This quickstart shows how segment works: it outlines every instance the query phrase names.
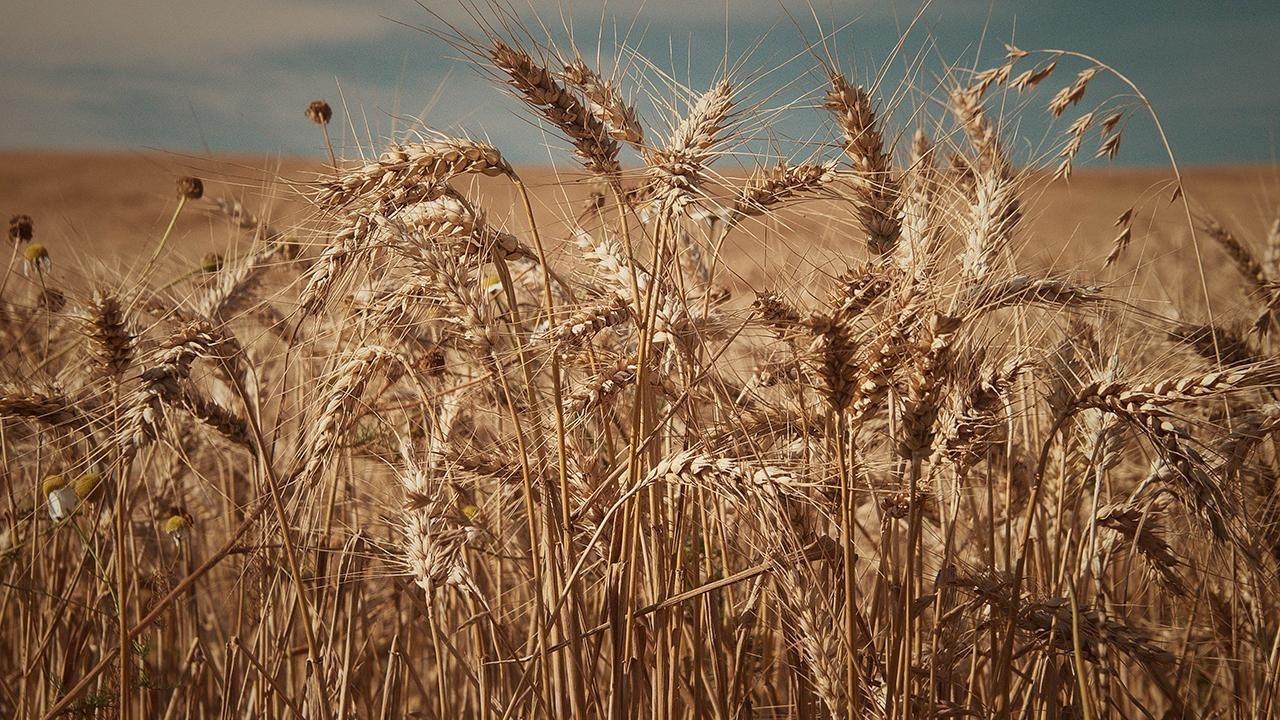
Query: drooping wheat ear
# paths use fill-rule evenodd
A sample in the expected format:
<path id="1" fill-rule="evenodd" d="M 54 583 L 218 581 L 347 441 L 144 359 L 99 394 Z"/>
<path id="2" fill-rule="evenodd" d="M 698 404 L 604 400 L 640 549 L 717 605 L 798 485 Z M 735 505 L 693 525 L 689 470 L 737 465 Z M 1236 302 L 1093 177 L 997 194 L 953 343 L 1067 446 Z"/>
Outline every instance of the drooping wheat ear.
<path id="1" fill-rule="evenodd" d="M 629 143 L 638 149 L 642 149 L 644 141 L 643 129 L 634 106 L 626 102 L 612 83 L 602 77 L 579 57 L 566 64 L 562 77 L 566 83 L 580 90 L 588 100 L 588 108 L 607 128 L 611 136 L 618 141 Z"/>
<path id="2" fill-rule="evenodd" d="M 894 275 L 883 266 L 877 263 L 867 263 L 844 273 L 839 277 L 835 295 L 831 304 L 836 308 L 834 315 L 845 322 L 853 322 L 878 300 L 886 295 L 894 287 Z"/>
<path id="3" fill-rule="evenodd" d="M 1124 503 L 1114 503 L 1102 506 L 1095 516 L 1097 524 L 1113 532 L 1114 540 L 1112 550 L 1131 547 L 1143 562 L 1144 566 L 1166 590 L 1181 597 L 1187 594 L 1187 587 L 1178 570 L 1179 559 L 1165 539 L 1160 507 L 1151 506 L 1143 507 L 1131 501 Z"/>
<path id="4" fill-rule="evenodd" d="M 360 202 L 372 204 L 387 196 L 420 186 L 437 184 L 455 176 L 475 173 L 491 176 L 510 174 L 512 170 L 496 147 L 463 139 L 441 139 L 409 144 L 393 144 L 376 161 L 355 169 L 343 172 L 329 182 L 323 183 L 314 201 L 323 208 L 334 209 Z"/>
<path id="5" fill-rule="evenodd" d="M 830 408 L 838 412 L 847 408 L 855 396 L 859 374 L 859 355 L 860 345 L 851 324 L 838 313 L 833 315 L 816 314 L 808 320 L 814 336 L 813 340 L 803 354 L 802 359 L 812 373 L 821 380 L 821 391 Z"/>
<path id="6" fill-rule="evenodd" d="M 1204 216 L 1199 219 L 1201 228 L 1226 253 L 1240 275 L 1252 286 L 1251 293 L 1265 302 L 1270 301 L 1274 289 L 1262 265 L 1248 248 L 1229 230 L 1212 217 Z"/>
<path id="7" fill-rule="evenodd" d="M 230 442 L 252 450 L 255 446 L 246 420 L 215 401 L 202 395 L 195 388 L 188 386 L 182 387 L 177 403 L 201 423 L 217 432 Z"/>
<path id="8" fill-rule="evenodd" d="M 361 398 L 367 385 L 376 373 L 381 372 L 393 377 L 403 372 L 407 365 L 399 354 L 380 346 L 365 346 L 357 350 L 337 369 L 334 384 L 327 390 L 320 414 L 314 420 L 301 457 L 303 467 L 294 479 L 303 490 L 312 486 L 329 462 L 343 435 L 357 414 Z"/>
<path id="9" fill-rule="evenodd" d="M 1081 430 L 1081 443 L 1071 445 L 1069 462 L 1080 471 L 1082 477 L 1101 478 L 1105 473 L 1118 465 L 1123 459 L 1123 450 L 1125 445 L 1126 429 L 1123 422 L 1113 414 L 1099 411 L 1090 411 L 1084 415 Z"/>
<path id="10" fill-rule="evenodd" d="M 473 276 L 472 269 L 452 256 L 434 248 L 427 248 L 416 256 L 417 270 L 424 279 L 430 279 L 441 294 L 450 313 L 459 320 L 459 334 L 469 350 L 487 370 L 496 369 L 497 313 L 490 298 Z"/>
<path id="11" fill-rule="evenodd" d="M 109 291 L 95 291 L 89 309 L 88 335 L 93 340 L 99 370 L 104 376 L 118 380 L 129 368 L 134 357 L 135 336 L 130 327 L 117 296 Z"/>
<path id="12" fill-rule="evenodd" d="M 254 298 L 254 293 L 272 262 L 284 246 L 277 244 L 270 244 L 236 262 L 224 263 L 202 295 L 194 302 L 197 314 L 213 323 L 222 323 L 237 316 L 246 309 Z"/>
<path id="13" fill-rule="evenodd" d="M 847 718 L 847 690 L 845 674 L 846 658 L 839 634 L 831 630 L 840 623 L 835 614 L 829 613 L 830 607 L 825 599 L 814 600 L 812 584 L 799 572 L 793 569 L 784 569 L 774 574 L 780 611 L 783 621 L 792 625 L 796 647 L 808 670 L 807 679 L 812 683 L 814 692 L 826 707 L 831 718 Z"/>
<path id="14" fill-rule="evenodd" d="M 841 73 L 833 71 L 830 75 L 831 87 L 824 101 L 824 107 L 834 115 L 844 137 L 844 150 L 853 165 L 860 223 L 867 234 L 868 249 L 876 255 L 883 256 L 892 252 L 898 243 L 901 231 L 901 189 L 898 179 L 894 177 L 890 157 L 885 147 L 884 137 L 868 92 L 862 86 L 852 87 Z"/>
<path id="15" fill-rule="evenodd" d="M 1147 632 L 1104 616 L 1088 606 L 1080 607 L 1074 619 L 1071 604 L 1061 597 L 1040 601 L 1012 597 L 1013 581 L 977 575 L 952 578 L 948 583 L 971 595 L 994 611 L 1003 614 L 1014 613 L 1017 628 L 1050 642 L 1062 652 L 1073 653 L 1075 648 L 1074 626 L 1079 628 L 1079 638 L 1086 660 L 1098 662 L 1098 649 L 1104 644 L 1122 652 L 1141 664 L 1154 679 L 1164 677 L 1176 663 L 1173 654 L 1158 645 Z"/>
<path id="16" fill-rule="evenodd" d="M 874 414 L 884 402 L 898 368 L 913 350 L 909 339 L 916 332 L 923 310 L 919 303 L 909 298 L 903 307 L 884 327 L 859 360 L 859 376 L 850 407 L 850 422 L 858 422 Z"/>
<path id="17" fill-rule="evenodd" d="M 1076 407 L 1092 407 L 1109 411 L 1143 413 L 1177 403 L 1275 383 L 1279 377 L 1274 363 L 1237 368 L 1233 368 L 1166 379 L 1148 383 L 1137 383 L 1118 380 L 1097 380 L 1086 384 L 1077 394 Z"/>
<path id="18" fill-rule="evenodd" d="M 830 166 L 813 164 L 790 165 L 786 163 L 780 163 L 771 168 L 756 170 L 734 200 L 728 221 L 732 226 L 745 217 L 756 217 L 769 212 L 795 196 L 819 190 L 835 177 L 833 170 Z"/>
<path id="19" fill-rule="evenodd" d="M 624 300 L 615 295 L 611 300 L 584 308 L 576 312 L 563 322 L 551 330 L 549 337 L 552 341 L 567 347 L 583 346 L 602 330 L 620 325 L 632 317 L 632 307 Z"/>
<path id="20" fill-rule="evenodd" d="M 1280 404 L 1270 403 L 1247 413 L 1236 422 L 1221 453 L 1223 459 L 1221 467 L 1224 474 L 1229 477 L 1240 469 L 1247 461 L 1250 455 L 1270 436 L 1280 430 Z"/>
<path id="21" fill-rule="evenodd" d="M 960 325 L 960 319 L 935 312 L 923 326 L 915 339 L 914 363 L 906 382 L 898 450 L 901 456 L 908 459 L 921 455 L 932 443 L 936 420 L 940 410 L 945 388 L 952 373 L 951 358 L 953 337 Z"/>
<path id="22" fill-rule="evenodd" d="M 1188 444 L 1189 434 L 1168 419 L 1167 406 L 1176 402 L 1219 394 L 1244 387 L 1260 378 L 1256 370 L 1235 370 L 1168 380 L 1146 385 L 1134 385 L 1117 381 L 1096 381 L 1088 384 L 1078 393 L 1074 405 L 1078 408 L 1090 407 L 1113 413 L 1140 429 L 1161 455 L 1145 484 L 1156 483 L 1167 485 L 1184 504 L 1196 510 L 1198 517 L 1203 520 L 1218 541 L 1231 540 L 1237 502 L 1212 475 L 1209 464 L 1194 447 Z"/>
<path id="23" fill-rule="evenodd" d="M 307 281 L 298 298 L 305 315 L 314 315 L 322 309 L 332 292 L 356 258 L 369 250 L 378 231 L 389 223 L 397 214 L 414 205 L 432 200 L 446 192 L 446 187 L 438 182 L 417 186 L 396 188 L 372 198 L 357 209 L 349 212 L 342 222 L 332 242 L 325 247 L 307 273 Z"/>
<path id="24" fill-rule="evenodd" d="M 583 417 L 614 399 L 625 389 L 637 380 L 637 365 L 625 357 L 614 367 L 591 379 L 572 392 L 566 400 L 566 411 L 570 416 Z"/>
<path id="25" fill-rule="evenodd" d="M 677 213 L 695 199 L 705 181 L 705 172 L 723 139 L 733 106 L 733 86 L 726 80 L 722 80 L 700 97 L 693 105 L 684 119 L 674 129 L 664 148 L 651 154 L 648 172 L 651 179 L 651 194 L 660 207 Z"/>
<path id="26" fill-rule="evenodd" d="M 998 434 L 1008 395 L 1013 388 L 1017 378 L 1028 365 L 1026 360 L 1015 358 L 998 367 L 992 369 L 966 392 L 947 429 L 937 451 L 944 456 L 963 473 L 985 457 L 991 441 Z"/>
<path id="27" fill-rule="evenodd" d="M 576 154 L 590 173 L 613 178 L 621 171 L 618 159 L 619 147 L 604 123 L 589 111 L 581 101 L 556 80 L 552 73 L 522 49 L 514 48 L 497 38 L 493 38 L 489 56 L 495 67 L 506 74 L 509 83 L 520 95 L 522 100 L 560 130 L 574 146 Z"/>
<path id="28" fill-rule="evenodd" d="M 220 356 L 234 351 L 236 345 L 206 322 L 196 322 L 178 330 L 155 355 L 149 365 L 140 375 L 141 384 L 129 401 L 120 446 L 122 465 L 127 465 L 139 451 L 157 438 L 166 406 L 180 402 L 182 394 L 180 382 L 189 378 L 192 365 L 197 358 Z"/>
<path id="29" fill-rule="evenodd" d="M 1257 363 L 1261 360 L 1251 347 L 1246 336 L 1236 329 L 1219 325 L 1179 323 L 1166 333 L 1171 341 L 1187 346 L 1202 358 L 1212 363 L 1230 367 Z"/>
<path id="30" fill-rule="evenodd" d="M 464 555 L 464 548 L 473 541 L 478 531 L 464 511 L 455 507 L 444 475 L 438 468 L 424 466 L 413 459 L 411 451 L 403 448 L 404 466 L 399 473 L 405 496 L 404 513 L 404 547 L 405 561 L 411 574 L 430 600 L 444 587 L 455 587 L 468 592 L 477 591 Z"/>
<path id="31" fill-rule="evenodd" d="M 446 192 L 440 196 L 408 207 L 397 214 L 385 224 L 389 245 L 400 247 L 406 238 L 416 241 L 420 239 L 438 245 L 465 258 L 487 260 L 493 255 L 506 260 L 522 258 L 535 259 L 536 255 L 513 236 L 488 225 L 484 212 L 456 193 Z M 422 243 L 410 242 L 410 247 L 416 247 Z"/>
<path id="32" fill-rule="evenodd" d="M 386 333 L 397 340 L 404 339 L 414 327 L 419 307 L 428 310 L 443 307 L 445 303 L 434 276 L 425 276 L 413 271 L 395 288 L 375 298 L 366 309 L 367 326 L 377 331 Z"/>
<path id="33" fill-rule="evenodd" d="M 10 384 L 0 385 L 0 417 L 24 417 L 33 419 L 51 427 L 74 427 L 88 430 L 89 422 L 79 406 L 64 393 L 57 389 L 42 387 L 20 387 Z"/>
<path id="34" fill-rule="evenodd" d="M 795 485 L 797 481 L 792 474 L 780 468 L 768 466 L 716 456 L 697 448 L 688 448 L 663 458 L 646 474 L 646 482 L 665 482 L 703 489 L 757 511 L 766 519 L 765 525 L 773 532 L 785 532 L 789 524 L 781 516 L 784 497 L 797 495 Z"/>
<path id="35" fill-rule="evenodd" d="M 1159 454 L 1152 471 L 1142 485 L 1157 484 L 1167 487 L 1182 504 L 1191 509 L 1218 542 L 1225 542 L 1235 538 L 1235 520 L 1239 514 L 1234 488 L 1225 488 L 1210 470 L 1209 463 L 1193 448 L 1187 444 L 1187 432 L 1166 420 L 1160 420 L 1156 414 L 1130 414 L 1125 418 L 1140 424 Z"/>
<path id="36" fill-rule="evenodd" d="M 752 308 L 766 326 L 770 328 L 779 339 L 790 339 L 807 330 L 808 326 L 807 318 L 799 310 L 786 300 L 778 292 L 768 291 L 757 294 L 752 304 Z"/>
<path id="37" fill-rule="evenodd" d="M 1076 307 L 1099 302 L 1104 298 L 1099 287 L 1082 285 L 1061 278 L 1044 278 L 1036 279 L 1023 275 L 1014 275 L 998 281 L 987 280 L 967 291 L 964 303 L 971 312 L 986 312 L 1005 307 L 1031 305 L 1046 305 L 1056 307 Z"/>

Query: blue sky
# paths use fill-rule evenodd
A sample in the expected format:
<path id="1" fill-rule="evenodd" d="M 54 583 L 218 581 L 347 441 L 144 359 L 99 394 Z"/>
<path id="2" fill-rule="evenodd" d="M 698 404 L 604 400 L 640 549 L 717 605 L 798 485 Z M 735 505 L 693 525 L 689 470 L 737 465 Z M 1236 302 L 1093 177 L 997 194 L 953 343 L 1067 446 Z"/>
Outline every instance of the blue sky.
<path id="1" fill-rule="evenodd" d="M 1 148 L 158 149 L 187 153 L 242 151 L 319 156 L 323 146 L 301 112 L 309 100 L 323 96 L 352 121 L 333 128 L 337 140 L 352 152 L 351 135 L 381 140 L 419 120 L 436 129 L 488 137 L 523 162 L 545 161 L 547 150 L 517 102 L 499 92 L 443 42 L 404 24 L 441 26 L 424 7 L 473 29 L 455 0 L 380 0 L 355 4 L 320 0 L 1 0 L 8 27 L 0 47 Z M 882 97 L 901 115 L 911 103 L 899 101 L 908 76 L 918 88 L 938 81 L 947 66 L 985 67 L 999 59 L 1008 40 L 1024 48 L 1064 48 L 1095 54 L 1131 77 L 1145 91 L 1162 119 L 1180 161 L 1188 164 L 1273 163 L 1280 140 L 1280 3 L 1269 2 L 977 0 L 934 0 L 896 56 L 892 49 L 920 6 L 915 2 L 732 0 L 728 5 L 696 0 L 649 0 L 645 3 L 553 0 L 515 0 L 525 17 L 540 16 L 561 43 L 568 23 L 583 54 L 595 54 L 602 34 L 604 56 L 614 56 L 621 41 L 656 65 L 646 85 L 631 79 L 632 92 L 657 96 L 640 102 L 659 134 L 669 114 L 658 109 L 673 92 L 657 77 L 664 73 L 698 89 L 714 78 L 724 59 L 743 60 L 738 79 L 751 81 L 745 100 L 766 112 L 799 97 L 820 82 L 811 57 L 795 55 L 838 27 L 825 45 L 850 75 L 865 82 L 883 71 Z M 812 96 L 778 117 L 752 114 L 743 120 L 762 144 L 822 131 Z M 1128 125 L 1118 164 L 1145 165 L 1160 163 L 1163 155 L 1151 123 L 1135 120 Z M 1036 155 L 1045 126 L 1039 111 L 1018 113 L 1009 107 L 1005 117 L 1021 122 L 1024 155 Z M 1103 100 L 1124 90 L 1114 81 L 1090 90 L 1089 101 Z M 1040 102 L 1071 75 L 1063 73 L 1050 82 Z M 769 136 L 759 130 L 766 116 L 775 129 Z M 923 55 L 924 70 L 907 69 Z M 634 73 L 638 61 L 623 64 Z"/>

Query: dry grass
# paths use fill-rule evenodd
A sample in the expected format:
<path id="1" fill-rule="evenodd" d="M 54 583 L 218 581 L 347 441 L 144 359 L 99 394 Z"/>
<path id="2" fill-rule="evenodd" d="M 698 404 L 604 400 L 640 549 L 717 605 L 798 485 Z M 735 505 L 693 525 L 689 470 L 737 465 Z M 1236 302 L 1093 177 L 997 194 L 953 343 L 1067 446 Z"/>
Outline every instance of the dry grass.
<path id="1" fill-rule="evenodd" d="M 267 165 L 157 157 L 5 156 L 0 199 L 35 220 L 15 219 L 0 311 L 0 436 L 5 476 L 0 595 L 0 707 L 15 716 L 201 717 L 1273 717 L 1280 688 L 1275 498 L 1280 271 L 1268 195 L 1275 174 L 1074 169 L 1085 153 L 1111 156 L 1137 107 L 1094 87 L 1123 80 L 1088 58 L 1011 50 L 1007 62 L 984 72 L 960 73 L 900 129 L 875 95 L 828 68 L 803 107 L 830 113 L 830 138 L 795 157 L 762 157 L 742 148 L 749 106 L 733 73 L 685 97 L 665 134 L 615 74 L 508 37 L 452 38 L 563 140 L 574 159 L 558 172 L 512 167 L 497 148 L 457 137 L 400 138 L 361 161 Z M 1002 93 L 1062 120 L 1055 145 L 1027 159 L 998 109 Z M 205 178 L 201 193 L 173 194 L 174 176 Z"/>

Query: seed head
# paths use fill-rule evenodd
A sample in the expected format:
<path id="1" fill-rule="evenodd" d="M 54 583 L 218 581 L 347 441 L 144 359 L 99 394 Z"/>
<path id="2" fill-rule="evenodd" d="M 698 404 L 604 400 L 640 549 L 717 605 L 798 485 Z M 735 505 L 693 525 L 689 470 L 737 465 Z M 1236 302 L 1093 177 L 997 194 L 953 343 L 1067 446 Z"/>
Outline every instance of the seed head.
<path id="1" fill-rule="evenodd" d="M 330 122 L 332 115 L 332 110 L 329 104 L 322 99 L 311 101 L 306 110 L 306 116 L 314 123 L 318 125 L 326 125 Z"/>
<path id="2" fill-rule="evenodd" d="M 183 509 L 175 506 L 169 510 L 169 515 L 163 524 L 163 528 L 166 533 L 170 535 L 176 544 L 181 544 L 185 538 L 188 531 L 192 525 L 193 519 L 190 514 Z"/>
<path id="3" fill-rule="evenodd" d="M 10 241 L 16 244 L 31 241 L 33 237 L 33 220 L 29 215 L 23 214 L 19 214 L 11 217 L 9 228 L 9 235 Z"/>
<path id="4" fill-rule="evenodd" d="M 42 489 L 48 502 L 48 512 L 51 519 L 55 522 L 59 522 L 67 518 L 74 512 L 78 499 L 72 487 L 68 485 L 65 476 L 61 474 L 46 476 L 42 484 Z"/>
<path id="5" fill-rule="evenodd" d="M 23 255 L 29 267 L 40 272 L 45 272 L 50 268 L 51 262 L 49 254 L 47 250 L 42 244 L 33 242 L 27 245 L 23 252 Z"/>
<path id="6" fill-rule="evenodd" d="M 67 482 L 65 475 L 59 473 L 46 476 L 42 482 L 41 486 L 42 494 L 48 495 L 66 486 Z"/>
<path id="7" fill-rule="evenodd" d="M 164 524 L 164 531 L 170 534 L 177 534 L 184 530 L 187 526 L 187 521 L 181 514 L 176 514 L 168 517 Z"/>
<path id="8" fill-rule="evenodd" d="M 188 176 L 183 176 L 178 179 L 177 184 L 177 189 L 179 196 L 191 200 L 199 200 L 203 195 L 204 188 L 203 183 L 199 178 Z"/>
<path id="9" fill-rule="evenodd" d="M 89 471 L 77 477 L 73 485 L 76 496 L 82 500 L 89 498 L 99 487 L 101 483 L 101 477 L 98 472 Z"/>

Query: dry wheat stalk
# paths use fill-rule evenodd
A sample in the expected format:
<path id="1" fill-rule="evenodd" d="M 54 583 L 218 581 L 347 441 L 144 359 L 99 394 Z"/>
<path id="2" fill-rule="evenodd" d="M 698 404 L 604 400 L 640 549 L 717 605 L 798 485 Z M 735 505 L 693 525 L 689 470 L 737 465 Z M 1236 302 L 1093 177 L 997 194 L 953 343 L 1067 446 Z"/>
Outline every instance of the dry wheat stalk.
<path id="1" fill-rule="evenodd" d="M 614 85 L 601 76 L 580 58 L 576 58 L 566 64 L 562 76 L 566 83 L 579 89 L 587 98 L 591 112 L 607 127 L 612 137 L 619 141 L 628 143 L 641 150 L 644 145 L 643 129 L 634 106 L 625 102 Z"/>
<path id="2" fill-rule="evenodd" d="M 127 466 L 138 452 L 157 438 L 167 405 L 180 403 L 182 397 L 181 382 L 189 378 L 192 365 L 198 358 L 234 354 L 235 348 L 228 338 L 206 323 L 197 322 L 187 325 L 174 334 L 156 354 L 140 376 L 141 384 L 128 401 L 123 422 L 122 436 L 119 441 L 121 464 Z"/>
<path id="3" fill-rule="evenodd" d="M 605 124 L 585 107 L 582 102 L 557 81 L 552 73 L 521 48 L 514 48 L 497 38 L 493 38 L 489 57 L 496 68 L 505 73 L 508 81 L 526 103 L 540 113 L 573 143 L 576 153 L 589 172 L 614 178 L 621 170 L 617 159 L 619 148 Z"/>
<path id="4" fill-rule="evenodd" d="M 588 342 L 602 330 L 620 325 L 632 317 L 631 307 L 621 298 L 615 296 L 612 300 L 586 307 L 576 312 L 550 331 L 549 338 L 553 341 L 568 346 L 580 346 Z"/>
<path id="5" fill-rule="evenodd" d="M 337 209 L 356 203 L 375 203 L 385 196 L 417 187 L 436 184 L 458 175 L 476 173 L 491 176 L 509 174 L 511 169 L 497 149 L 489 145 L 461 139 L 441 139 L 409 144 L 396 144 L 385 150 L 378 160 L 353 170 L 343 172 L 322 186 L 314 201 L 322 207 Z"/>
<path id="6" fill-rule="evenodd" d="M 104 375 L 118 380 L 129 368 L 133 359 L 135 339 L 118 298 L 112 292 L 96 291 L 89 306 L 89 319 L 87 333 L 96 345 L 98 367 Z"/>
<path id="7" fill-rule="evenodd" d="M 255 446 L 247 422 L 235 413 L 209 398 L 202 395 L 192 387 L 188 386 L 182 388 L 175 404 L 180 406 L 201 423 L 214 430 L 231 443 L 253 450 Z"/>
<path id="8" fill-rule="evenodd" d="M 745 217 L 757 217 L 774 211 L 783 203 L 794 196 L 819 190 L 834 179 L 834 172 L 828 166 L 811 164 L 791 165 L 780 163 L 766 170 L 757 170 L 739 192 L 733 203 L 728 221 L 731 226 Z"/>
<path id="9" fill-rule="evenodd" d="M 832 72 L 830 76 L 831 88 L 824 101 L 824 107 L 833 114 L 844 136 L 844 150 L 853 165 L 856 185 L 859 220 L 867 236 L 868 249 L 874 254 L 882 256 L 893 252 L 899 240 L 901 228 L 900 208 L 901 204 L 901 190 L 899 182 L 894 176 L 882 133 L 868 93 L 864 88 L 851 86 L 840 72 Z"/>
<path id="10" fill-rule="evenodd" d="M 1146 566 L 1166 590 L 1178 596 L 1185 596 L 1188 592 L 1185 583 L 1178 570 L 1179 560 L 1164 537 L 1159 508 L 1155 507 L 1144 508 L 1131 503 L 1111 503 L 1100 508 L 1096 514 L 1096 522 L 1101 526 L 1107 528 L 1135 550 Z"/>
<path id="11" fill-rule="evenodd" d="M 707 168 L 720 145 L 733 108 L 733 87 L 727 80 L 723 80 L 705 93 L 694 103 L 684 118 L 673 130 L 664 147 L 650 154 L 648 172 L 651 179 L 651 192 L 659 207 L 674 213 L 681 210 L 696 199 L 702 188 Z"/>
<path id="12" fill-rule="evenodd" d="M 365 346 L 352 353 L 336 371 L 333 384 L 324 396 L 324 402 L 319 406 L 319 413 L 312 423 L 300 459 L 302 467 L 293 479 L 303 489 L 310 488 L 317 480 L 329 462 L 344 433 L 356 416 L 365 387 L 375 374 L 380 372 L 390 376 L 398 376 L 407 365 L 398 353 L 378 346 Z"/>

